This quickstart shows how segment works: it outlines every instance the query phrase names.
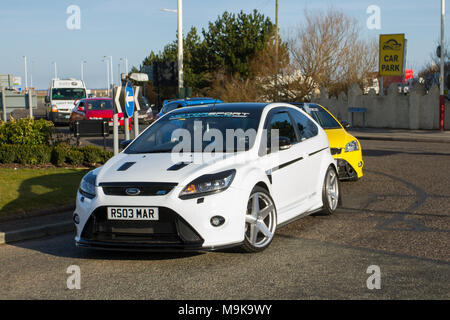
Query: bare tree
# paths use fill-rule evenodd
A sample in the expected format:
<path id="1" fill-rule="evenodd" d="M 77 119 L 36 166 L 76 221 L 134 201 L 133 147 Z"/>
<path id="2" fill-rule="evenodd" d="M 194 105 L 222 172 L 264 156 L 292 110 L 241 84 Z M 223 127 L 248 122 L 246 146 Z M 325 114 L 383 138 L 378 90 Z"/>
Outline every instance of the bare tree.
<path id="1" fill-rule="evenodd" d="M 305 20 L 303 24 L 299 25 L 288 41 L 290 50 L 292 67 L 297 73 L 296 83 L 290 86 L 296 87 L 297 95 L 296 99 L 308 99 L 310 94 L 315 88 L 326 87 L 331 94 L 338 95 L 341 90 L 346 91 L 352 83 L 357 83 L 362 86 L 369 73 L 375 71 L 378 59 L 378 42 L 364 40 L 360 35 L 360 28 L 356 19 L 346 16 L 343 12 L 333 9 L 326 10 L 314 14 L 305 10 Z"/>
<path id="2" fill-rule="evenodd" d="M 250 71 L 252 77 L 244 78 L 238 74 L 228 75 L 224 72 L 218 73 L 216 78 L 209 93 L 210 95 L 219 97 L 225 101 L 264 101 L 287 100 L 284 98 L 286 89 L 283 80 L 286 71 L 289 67 L 289 55 L 287 43 L 279 42 L 278 59 L 276 59 L 274 37 L 271 37 L 263 49 L 257 52 L 255 56 L 251 58 L 250 65 Z"/>

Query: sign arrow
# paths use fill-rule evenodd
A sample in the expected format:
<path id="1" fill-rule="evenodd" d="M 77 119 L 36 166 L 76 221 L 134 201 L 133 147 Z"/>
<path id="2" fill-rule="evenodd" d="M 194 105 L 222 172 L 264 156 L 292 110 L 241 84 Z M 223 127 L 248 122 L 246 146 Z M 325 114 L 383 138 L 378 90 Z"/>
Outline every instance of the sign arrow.
<path id="1" fill-rule="evenodd" d="M 117 113 L 122 113 L 122 110 L 119 99 L 120 98 L 121 90 L 121 88 L 123 87 L 119 86 L 116 88 L 116 92 L 115 101 Z"/>

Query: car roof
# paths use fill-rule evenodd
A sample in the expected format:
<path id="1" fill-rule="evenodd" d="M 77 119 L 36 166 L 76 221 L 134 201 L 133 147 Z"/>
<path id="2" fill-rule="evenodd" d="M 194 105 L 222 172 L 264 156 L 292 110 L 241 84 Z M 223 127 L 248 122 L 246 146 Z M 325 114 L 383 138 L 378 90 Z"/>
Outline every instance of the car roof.
<path id="1" fill-rule="evenodd" d="M 180 103 L 184 103 L 188 106 L 191 102 L 196 103 L 202 102 L 204 103 L 208 103 L 217 101 L 218 102 L 222 100 L 214 98 L 206 97 L 196 97 L 194 98 L 188 98 L 180 99 L 166 100 L 164 104 L 164 105 Z"/>
<path id="2" fill-rule="evenodd" d="M 93 97 L 91 98 L 84 98 L 79 100 L 82 101 L 87 101 L 102 100 L 112 100 L 111 98 L 103 97 Z"/>
<path id="3" fill-rule="evenodd" d="M 202 112 L 248 112 L 255 111 L 260 112 L 270 103 L 221 103 L 217 104 L 209 104 L 201 106 L 195 106 L 187 108 L 182 108 L 174 110 L 169 114 L 189 113 Z"/>

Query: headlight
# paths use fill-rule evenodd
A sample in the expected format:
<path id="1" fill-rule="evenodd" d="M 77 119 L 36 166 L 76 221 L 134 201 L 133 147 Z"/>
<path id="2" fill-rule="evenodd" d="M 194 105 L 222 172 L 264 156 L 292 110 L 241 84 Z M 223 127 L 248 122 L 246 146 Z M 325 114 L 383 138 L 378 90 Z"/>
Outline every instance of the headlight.
<path id="1" fill-rule="evenodd" d="M 213 174 L 204 175 L 194 180 L 185 187 L 179 196 L 182 199 L 187 199 L 199 197 L 215 193 L 221 192 L 225 190 L 229 187 L 235 176 L 236 170 L 232 169 L 233 170 L 229 170 Z"/>
<path id="2" fill-rule="evenodd" d="M 345 152 L 349 152 L 359 150 L 358 140 L 357 142 L 357 140 L 353 140 L 355 141 L 352 141 L 346 144 L 345 148 Z"/>
<path id="3" fill-rule="evenodd" d="M 95 187 L 97 174 L 100 169 L 100 167 L 93 170 L 91 171 L 86 174 L 81 181 L 79 189 L 80 189 L 80 193 L 84 196 L 90 199 L 93 199 L 96 195 Z"/>

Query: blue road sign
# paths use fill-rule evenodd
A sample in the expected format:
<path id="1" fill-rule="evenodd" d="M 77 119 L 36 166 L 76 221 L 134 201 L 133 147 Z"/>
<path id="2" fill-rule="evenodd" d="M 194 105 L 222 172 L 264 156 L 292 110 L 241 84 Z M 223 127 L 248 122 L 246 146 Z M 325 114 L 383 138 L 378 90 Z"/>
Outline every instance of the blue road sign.
<path id="1" fill-rule="evenodd" d="M 134 112 L 135 107 L 134 96 L 133 88 L 131 82 L 127 82 L 127 84 L 125 90 L 125 105 L 126 113 L 128 117 L 132 117 Z"/>

